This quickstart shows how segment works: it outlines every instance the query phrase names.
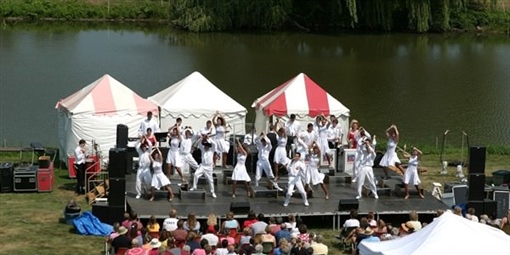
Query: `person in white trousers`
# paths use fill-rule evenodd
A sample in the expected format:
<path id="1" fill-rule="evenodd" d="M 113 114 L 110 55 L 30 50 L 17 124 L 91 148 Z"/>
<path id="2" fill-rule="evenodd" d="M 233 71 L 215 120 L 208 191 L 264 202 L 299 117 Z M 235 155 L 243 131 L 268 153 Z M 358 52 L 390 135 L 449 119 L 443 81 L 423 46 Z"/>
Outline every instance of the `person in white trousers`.
<path id="1" fill-rule="evenodd" d="M 211 195 L 214 199 L 217 197 L 215 193 L 213 178 L 214 159 L 215 145 L 206 135 L 199 144 L 199 147 L 202 152 L 202 161 L 195 173 L 193 181 L 193 186 L 190 190 L 192 191 L 197 189 L 198 180 L 201 176 L 205 175 L 209 183 Z"/>
<path id="2" fill-rule="evenodd" d="M 193 171 L 197 170 L 199 166 L 195 159 L 193 158 L 192 153 L 192 144 L 193 146 L 192 136 L 193 132 L 192 129 L 185 129 L 184 133 L 184 137 L 181 139 L 180 150 L 181 158 L 184 166 L 184 163 L 188 164 L 191 169 L 189 170 L 193 169 Z"/>
<path id="3" fill-rule="evenodd" d="M 352 179 L 352 182 L 356 182 L 358 178 L 358 173 L 361 166 L 361 163 L 363 151 L 363 146 L 360 146 L 363 144 L 363 140 L 369 138 L 367 139 L 371 139 L 371 143 L 373 148 L 375 149 L 376 143 L 376 138 L 375 134 L 372 140 L 370 133 L 367 131 L 362 127 L 360 127 L 354 137 L 358 146 L 356 147 L 355 158 L 353 173 L 354 175 Z"/>
<path id="4" fill-rule="evenodd" d="M 357 179 L 358 177 L 357 187 L 358 195 L 355 199 L 360 199 L 362 196 L 362 188 L 366 180 L 372 193 L 375 199 L 378 199 L 377 191 L 374 178 L 373 170 L 373 166 L 376 155 L 374 148 L 372 146 L 370 138 L 366 138 L 362 140 L 362 143 L 358 143 L 358 147 L 361 147 L 361 151 L 362 151 L 360 164 Z"/>
<path id="5" fill-rule="evenodd" d="M 269 160 L 269 154 L 272 148 L 272 146 L 269 140 L 266 135 L 262 132 L 255 142 L 258 150 L 258 158 L 256 167 L 255 186 L 258 186 L 263 170 L 266 176 L 272 183 L 274 188 L 278 189 L 280 191 L 284 191 L 278 185 L 275 180 L 271 167 Z"/>
<path id="6" fill-rule="evenodd" d="M 150 166 L 151 164 L 150 153 L 152 150 L 152 145 L 150 141 L 144 136 L 134 145 L 139 155 L 139 167 L 137 171 L 136 182 L 136 193 L 137 191 L 136 199 L 140 199 L 142 192 L 142 185 L 145 185 L 144 189 L 151 187 L 151 179 Z"/>
<path id="7" fill-rule="evenodd" d="M 306 170 L 306 166 L 304 162 L 300 158 L 301 156 L 299 152 L 296 152 L 293 159 L 289 161 L 287 165 L 288 175 L 288 187 L 285 200 L 283 206 L 287 207 L 289 205 L 290 199 L 294 190 L 294 187 L 296 187 L 301 195 L 305 206 L 309 206 L 306 193 L 301 179 L 302 174 L 300 173 Z"/>

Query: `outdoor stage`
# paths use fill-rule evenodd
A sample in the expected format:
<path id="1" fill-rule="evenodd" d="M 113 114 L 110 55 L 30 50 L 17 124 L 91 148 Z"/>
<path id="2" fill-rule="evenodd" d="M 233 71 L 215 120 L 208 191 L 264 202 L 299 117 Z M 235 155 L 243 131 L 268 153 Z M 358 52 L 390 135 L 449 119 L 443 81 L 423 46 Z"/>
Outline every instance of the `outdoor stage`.
<path id="1" fill-rule="evenodd" d="M 290 213 L 298 214 L 303 217 L 331 217 L 333 228 L 336 229 L 340 227 L 340 219 L 342 215 L 342 221 L 348 219 L 349 209 L 339 211 L 339 200 L 354 199 L 356 195 L 356 183 L 346 182 L 345 178 L 337 176 L 331 177 L 328 186 L 330 193 L 329 201 L 325 199 L 325 195 L 319 185 L 314 187 L 313 197 L 309 199 L 309 207 L 304 206 L 300 194 L 296 191 L 288 207 L 283 206 L 285 192 L 278 192 L 278 198 L 274 192 L 266 191 L 265 178 L 262 178 L 259 189 L 261 192 L 254 198 L 247 198 L 244 183 L 239 184 L 236 193 L 236 198 L 232 198 L 232 185 L 224 185 L 222 173 L 223 169 L 216 168 L 217 178 L 216 192 L 217 198 L 213 198 L 209 191 L 209 185 L 203 182 L 197 186 L 206 190 L 205 199 L 199 194 L 185 195 L 191 198 L 179 199 L 179 188 L 177 184 L 180 183 L 179 177 L 176 173 L 171 179 L 172 187 L 175 197 L 171 203 L 166 199 L 166 191 L 157 191 L 155 200 L 151 202 L 146 198 L 135 199 L 135 180 L 136 174 L 126 175 L 126 200 L 130 208 L 137 213 L 140 218 L 146 219 L 153 215 L 160 219 L 167 218 L 170 209 L 176 209 L 179 217 L 185 218 L 189 212 L 193 212 L 201 219 L 205 219 L 211 212 L 223 217 L 229 211 L 232 202 L 249 202 L 250 208 L 257 213 L 264 213 L 265 217 L 276 216 L 286 217 Z M 435 214 L 437 209 L 449 209 L 446 205 L 432 196 L 430 192 L 425 192 L 425 199 L 420 199 L 414 191 L 409 199 L 405 200 L 402 196 L 395 194 L 394 185 L 400 182 L 400 177 L 395 175 L 386 181 L 386 186 L 391 187 L 385 195 L 380 194 L 378 199 L 364 195 L 359 201 L 359 214 L 365 214 L 372 211 L 377 215 L 391 216 L 407 214 L 413 210 L 421 214 Z M 285 190 L 287 178 L 283 177 L 277 183 Z M 376 177 L 383 176 L 382 169 L 374 169 Z M 242 219 L 246 218 L 247 214 L 237 214 L 235 218 Z"/>

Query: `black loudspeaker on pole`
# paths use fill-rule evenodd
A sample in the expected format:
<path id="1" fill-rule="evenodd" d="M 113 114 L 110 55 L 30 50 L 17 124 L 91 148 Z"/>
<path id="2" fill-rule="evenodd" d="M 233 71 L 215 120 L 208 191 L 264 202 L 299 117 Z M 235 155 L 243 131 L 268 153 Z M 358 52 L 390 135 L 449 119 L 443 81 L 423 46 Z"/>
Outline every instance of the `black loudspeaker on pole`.
<path id="1" fill-rule="evenodd" d="M 122 124 L 118 124 L 117 126 L 116 143 L 116 147 L 119 148 L 127 148 L 128 140 L 128 128 L 126 125 Z"/>
<path id="2" fill-rule="evenodd" d="M 469 154 L 469 178 L 468 176 L 469 184 L 468 199 L 471 201 L 483 201 L 485 194 L 485 171 L 486 151 L 485 147 L 478 146 L 470 147 Z"/>

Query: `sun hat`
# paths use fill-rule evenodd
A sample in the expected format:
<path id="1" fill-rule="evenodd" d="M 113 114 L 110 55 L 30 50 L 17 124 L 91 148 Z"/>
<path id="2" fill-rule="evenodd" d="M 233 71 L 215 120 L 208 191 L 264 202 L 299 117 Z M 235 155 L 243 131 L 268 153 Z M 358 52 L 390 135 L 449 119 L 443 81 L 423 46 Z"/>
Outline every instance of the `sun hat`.
<path id="1" fill-rule="evenodd" d="M 120 226 L 118 230 L 119 235 L 123 235 L 127 233 L 128 231 L 128 229 L 126 227 L 122 226 Z"/>
<path id="2" fill-rule="evenodd" d="M 149 246 L 150 244 L 151 248 L 158 248 L 161 246 L 161 242 L 158 239 L 154 238 L 150 241 Z"/>
<path id="3" fill-rule="evenodd" d="M 375 232 L 374 231 L 371 227 L 367 227 L 364 232 L 364 235 L 371 235 Z"/>
<path id="4" fill-rule="evenodd" d="M 407 221 L 409 222 L 403 223 L 401 225 L 402 229 L 406 232 L 411 233 L 409 232 L 414 232 L 414 227 L 412 223 L 413 222 Z"/>

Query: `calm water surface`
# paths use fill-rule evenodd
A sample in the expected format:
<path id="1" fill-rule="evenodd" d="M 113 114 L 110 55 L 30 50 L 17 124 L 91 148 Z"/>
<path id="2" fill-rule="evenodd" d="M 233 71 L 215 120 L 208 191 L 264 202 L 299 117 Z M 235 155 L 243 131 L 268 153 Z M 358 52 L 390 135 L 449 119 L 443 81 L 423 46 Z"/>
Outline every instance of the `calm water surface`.
<path id="1" fill-rule="evenodd" d="M 254 121 L 254 115 L 250 105 L 255 99 L 299 73 L 304 72 L 350 109 L 351 116 L 359 120 L 369 131 L 383 137 L 385 129 L 392 123 L 399 125 L 403 141 L 414 144 L 434 144 L 446 129 L 452 130 L 448 139 L 452 143 L 461 143 L 461 131 L 468 132 L 471 143 L 490 145 L 510 145 L 510 38 L 503 36 L 467 35 L 417 35 L 403 34 L 381 35 L 323 35 L 292 33 L 258 34 L 248 33 L 218 33 L 196 34 L 174 31 L 165 27 L 133 27 L 129 25 L 81 25 L 77 26 L 50 24 L 23 25 L 0 27 L 0 140 L 8 145 L 25 145 L 35 140 L 51 145 L 57 145 L 57 113 L 54 107 L 59 98 L 64 98 L 106 74 L 110 74 L 143 97 L 151 96 L 194 71 L 199 71 L 221 89 L 249 109 L 248 121 Z"/>

